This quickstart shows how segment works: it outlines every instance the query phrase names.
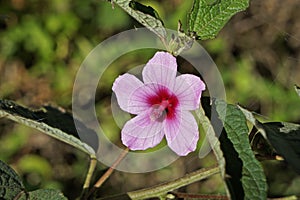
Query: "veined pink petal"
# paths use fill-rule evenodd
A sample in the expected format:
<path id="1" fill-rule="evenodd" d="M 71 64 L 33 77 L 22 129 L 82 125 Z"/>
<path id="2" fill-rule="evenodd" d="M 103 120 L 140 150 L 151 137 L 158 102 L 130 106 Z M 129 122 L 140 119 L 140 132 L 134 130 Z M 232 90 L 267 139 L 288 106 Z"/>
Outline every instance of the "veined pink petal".
<path id="1" fill-rule="evenodd" d="M 150 110 L 148 111 L 143 113 L 128 121 L 124 126 L 121 132 L 121 135 L 122 143 L 130 149 L 133 150 L 143 150 L 156 146 L 162 139 L 164 135 L 163 130 L 163 123 L 158 121 L 152 121 L 149 115 L 150 114 Z"/>
<path id="2" fill-rule="evenodd" d="M 145 66 L 142 73 L 144 83 L 153 83 L 160 84 L 167 87 L 172 90 L 174 86 L 175 82 L 175 79 L 177 71 L 177 67 L 176 58 L 169 53 L 165 52 L 157 52 L 152 59 L 150 59 L 148 63 Z"/>
<path id="3" fill-rule="evenodd" d="M 198 108 L 200 103 L 200 98 L 203 90 L 205 90 L 205 85 L 202 80 L 198 77 L 194 75 L 188 74 L 177 76 L 175 81 L 176 81 L 175 85 L 174 92 L 178 99 L 180 104 L 180 107 L 184 110 L 194 110 Z"/>
<path id="4" fill-rule="evenodd" d="M 166 137 L 168 144 L 168 145 L 174 152 L 180 156 L 184 156 L 193 151 L 195 151 L 199 137 L 198 127 L 195 119 L 193 115 L 188 111 L 182 111 L 181 116 L 181 120 L 179 128 L 175 137 L 172 136 L 173 132 L 166 132 Z"/>
<path id="5" fill-rule="evenodd" d="M 144 108 L 143 107 L 144 103 L 143 105 L 135 104 L 135 105 L 130 102 L 130 98 L 133 92 L 144 85 L 141 81 L 134 76 L 126 73 L 127 74 L 122 75 L 117 78 L 113 84 L 112 90 L 115 92 L 117 99 L 119 105 L 121 109 L 132 114 L 137 114 L 141 112 Z"/>
<path id="6" fill-rule="evenodd" d="M 164 124 L 164 129 L 166 137 L 167 140 L 170 141 L 174 140 L 174 139 L 177 135 L 179 133 L 180 127 L 182 123 L 182 117 L 181 112 L 182 112 L 180 107 L 177 107 L 175 110 L 175 111 L 172 118 L 168 119 L 169 118 L 165 119 Z"/>
<path id="7" fill-rule="evenodd" d="M 154 84 L 147 84 L 143 85 L 135 90 L 128 98 L 128 102 L 131 109 L 137 110 L 139 113 L 143 112 L 147 110 L 152 106 L 151 103 L 150 101 L 149 103 L 149 97 L 155 96 L 157 95 L 157 91 L 163 86 L 156 84 L 152 83 Z"/>

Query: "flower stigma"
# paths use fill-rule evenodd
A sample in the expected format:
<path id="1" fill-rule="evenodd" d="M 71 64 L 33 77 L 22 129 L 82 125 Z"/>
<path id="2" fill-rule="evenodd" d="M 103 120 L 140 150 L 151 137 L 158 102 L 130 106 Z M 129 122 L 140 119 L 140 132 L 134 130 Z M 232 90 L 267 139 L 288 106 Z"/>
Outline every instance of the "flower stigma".
<path id="1" fill-rule="evenodd" d="M 157 95 L 154 96 L 150 96 L 148 99 L 148 103 L 151 105 L 152 109 L 150 115 L 151 122 L 152 121 L 157 121 L 161 122 L 167 117 L 168 119 L 172 119 L 175 115 L 175 110 L 178 104 L 178 100 L 176 96 L 174 94 L 170 94 L 170 93 L 166 88 L 162 88 L 157 91 Z"/>

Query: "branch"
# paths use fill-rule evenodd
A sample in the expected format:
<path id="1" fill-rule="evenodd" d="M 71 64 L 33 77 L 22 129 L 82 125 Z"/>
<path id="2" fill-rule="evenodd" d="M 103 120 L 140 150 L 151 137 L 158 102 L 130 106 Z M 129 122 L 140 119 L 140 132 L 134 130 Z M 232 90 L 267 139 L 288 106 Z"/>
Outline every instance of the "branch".
<path id="1" fill-rule="evenodd" d="M 157 197 L 161 197 L 167 195 L 167 193 L 174 190 L 179 188 L 190 184 L 206 178 L 220 172 L 220 170 L 218 166 L 212 166 L 214 167 L 204 168 L 191 173 L 187 174 L 184 176 L 173 181 L 161 184 L 148 188 L 130 192 L 127 193 L 130 198 L 134 200 L 135 199 L 143 199 Z"/>

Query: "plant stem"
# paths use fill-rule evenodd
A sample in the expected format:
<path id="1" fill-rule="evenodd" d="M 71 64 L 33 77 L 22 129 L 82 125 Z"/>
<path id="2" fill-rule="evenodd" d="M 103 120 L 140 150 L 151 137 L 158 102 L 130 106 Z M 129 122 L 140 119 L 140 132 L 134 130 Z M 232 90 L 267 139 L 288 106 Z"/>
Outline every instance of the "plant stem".
<path id="1" fill-rule="evenodd" d="M 220 170 L 218 166 L 212 166 L 214 167 L 204 168 L 196 171 L 186 175 L 173 181 L 161 184 L 148 188 L 130 192 L 127 193 L 131 199 L 143 199 L 157 197 L 161 197 L 165 196 L 169 192 L 179 188 L 190 184 L 206 178 L 212 175 L 216 174 L 220 172 Z"/>
<path id="2" fill-rule="evenodd" d="M 83 187 L 83 189 L 82 193 L 80 197 L 80 199 L 87 199 L 88 194 L 88 190 L 90 186 L 90 184 L 92 177 L 94 171 L 97 163 L 97 158 L 95 156 L 91 156 L 90 159 L 90 163 L 88 171 L 86 177 Z"/>
<path id="3" fill-rule="evenodd" d="M 88 172 L 86 176 L 85 183 L 84 181 L 83 189 L 89 188 L 92 176 L 95 169 L 97 163 L 97 159 L 95 157 L 91 157 L 90 159 L 90 163 Z"/>
<path id="4" fill-rule="evenodd" d="M 100 178 L 96 183 L 94 186 L 96 188 L 102 187 L 100 186 L 107 180 L 114 170 L 125 157 L 127 154 L 129 150 L 127 147 L 120 155 L 110 168 L 106 171 L 106 173 L 101 177 Z"/>
<path id="5" fill-rule="evenodd" d="M 127 154 L 129 150 L 127 147 L 126 149 L 124 149 L 122 153 L 121 153 L 117 159 L 112 165 L 98 180 L 95 184 L 94 186 L 89 193 L 88 197 L 92 195 L 95 191 L 96 189 L 101 187 L 104 182 L 108 179 L 113 172 L 114 170 L 125 157 Z"/>
<path id="6" fill-rule="evenodd" d="M 206 117 L 205 112 L 201 105 L 200 104 L 200 108 L 196 111 L 196 115 L 197 115 L 201 124 L 203 128 L 206 133 L 206 137 L 213 151 L 219 165 L 221 176 L 223 180 L 225 189 L 228 197 L 230 200 L 230 194 L 229 189 L 225 181 L 225 159 L 223 153 L 221 149 L 221 145 L 216 134 L 214 130 L 214 128 L 211 123 L 207 116 Z"/>
<path id="7" fill-rule="evenodd" d="M 160 39 L 165 47 L 167 51 L 171 53 L 170 50 L 169 45 L 167 43 L 165 38 L 160 37 Z"/>
<path id="8" fill-rule="evenodd" d="M 228 200 L 228 197 L 224 195 L 220 195 L 208 194 L 194 194 L 184 193 L 176 192 L 172 192 L 172 194 L 174 194 L 177 198 L 192 199 L 207 199 L 205 200 L 211 199 Z"/>

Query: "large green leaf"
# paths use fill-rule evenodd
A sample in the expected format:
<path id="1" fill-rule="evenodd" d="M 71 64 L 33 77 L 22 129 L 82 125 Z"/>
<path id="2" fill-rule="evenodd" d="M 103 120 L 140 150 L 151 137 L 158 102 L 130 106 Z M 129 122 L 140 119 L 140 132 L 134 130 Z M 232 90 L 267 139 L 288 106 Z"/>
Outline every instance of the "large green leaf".
<path id="1" fill-rule="evenodd" d="M 188 23 L 189 31 L 194 32 L 203 40 L 207 39 L 214 38 L 224 26 L 231 17 L 238 12 L 246 9 L 249 5 L 249 0 L 194 0 L 193 7 L 189 15 L 189 19 Z"/>
<path id="2" fill-rule="evenodd" d="M 25 195 L 25 189 L 23 184 L 21 180 L 14 170 L 9 166 L 0 160 L 0 199 L 14 199 L 23 195 Z"/>
<path id="3" fill-rule="evenodd" d="M 50 106 L 46 106 L 39 110 L 34 111 L 27 108 L 21 106 L 17 104 L 12 101 L 6 100 L 0 100 L 0 118 L 5 117 L 17 122 L 28 126 L 34 128 L 55 138 L 67 143 L 88 154 L 92 157 L 95 157 L 95 150 L 97 150 L 98 145 L 98 141 L 97 134 L 93 130 L 89 129 L 83 124 L 78 127 L 84 129 L 87 135 L 94 138 L 95 144 L 92 144 L 93 147 L 85 143 L 78 138 L 77 133 L 72 116 L 65 112 L 59 110 Z"/>
<path id="4" fill-rule="evenodd" d="M 29 192 L 27 197 L 23 196 L 18 200 L 67 200 L 67 198 L 59 191 L 52 189 L 40 189 L 38 190 L 34 190 L 36 191 Z"/>
<path id="5" fill-rule="evenodd" d="M 266 199 L 267 195 L 267 186 L 265 177 L 264 173 L 260 164 L 256 159 L 251 149 L 248 138 L 248 127 L 246 123 L 246 118 L 242 112 L 237 106 L 231 105 L 226 106 L 226 102 L 222 101 L 216 101 L 216 109 L 227 133 L 228 138 L 229 138 L 243 163 L 242 170 L 242 184 L 244 189 L 245 195 L 244 199 Z"/>
<path id="6" fill-rule="evenodd" d="M 147 28 L 156 34 L 162 39 L 166 39 L 166 31 L 164 27 L 162 22 L 157 13 L 152 7 L 148 6 L 144 6 L 144 5 L 132 0 L 111 0 L 111 2 L 116 4 L 120 6 L 123 9 L 130 15 Z"/>
<path id="7" fill-rule="evenodd" d="M 239 157 L 237 152 L 233 146 L 232 142 L 228 139 L 226 131 L 223 128 L 222 123 L 218 118 L 213 116 L 218 116 L 215 107 L 215 102 L 211 102 L 210 98 L 204 97 L 201 98 L 201 103 L 205 111 L 205 114 L 211 119 L 211 123 L 216 130 L 220 131 L 220 128 L 222 128 L 222 131 L 219 138 L 221 145 L 221 150 L 226 153 L 223 154 L 226 162 L 225 168 L 226 172 L 226 175 L 225 180 L 231 195 L 231 199 L 234 200 L 244 199 L 244 191 L 243 186 L 241 181 L 242 173 L 242 164 L 243 164 L 240 158 Z"/>
<path id="8" fill-rule="evenodd" d="M 67 198 L 60 192 L 56 190 L 50 189 L 42 189 L 34 191 L 28 192 L 25 191 L 25 188 L 21 180 L 14 170 L 9 166 L 0 160 L 0 199 L 3 200 L 12 200 L 10 199 L 19 200 L 44 200 L 48 199 L 55 200 L 67 200 Z"/>

